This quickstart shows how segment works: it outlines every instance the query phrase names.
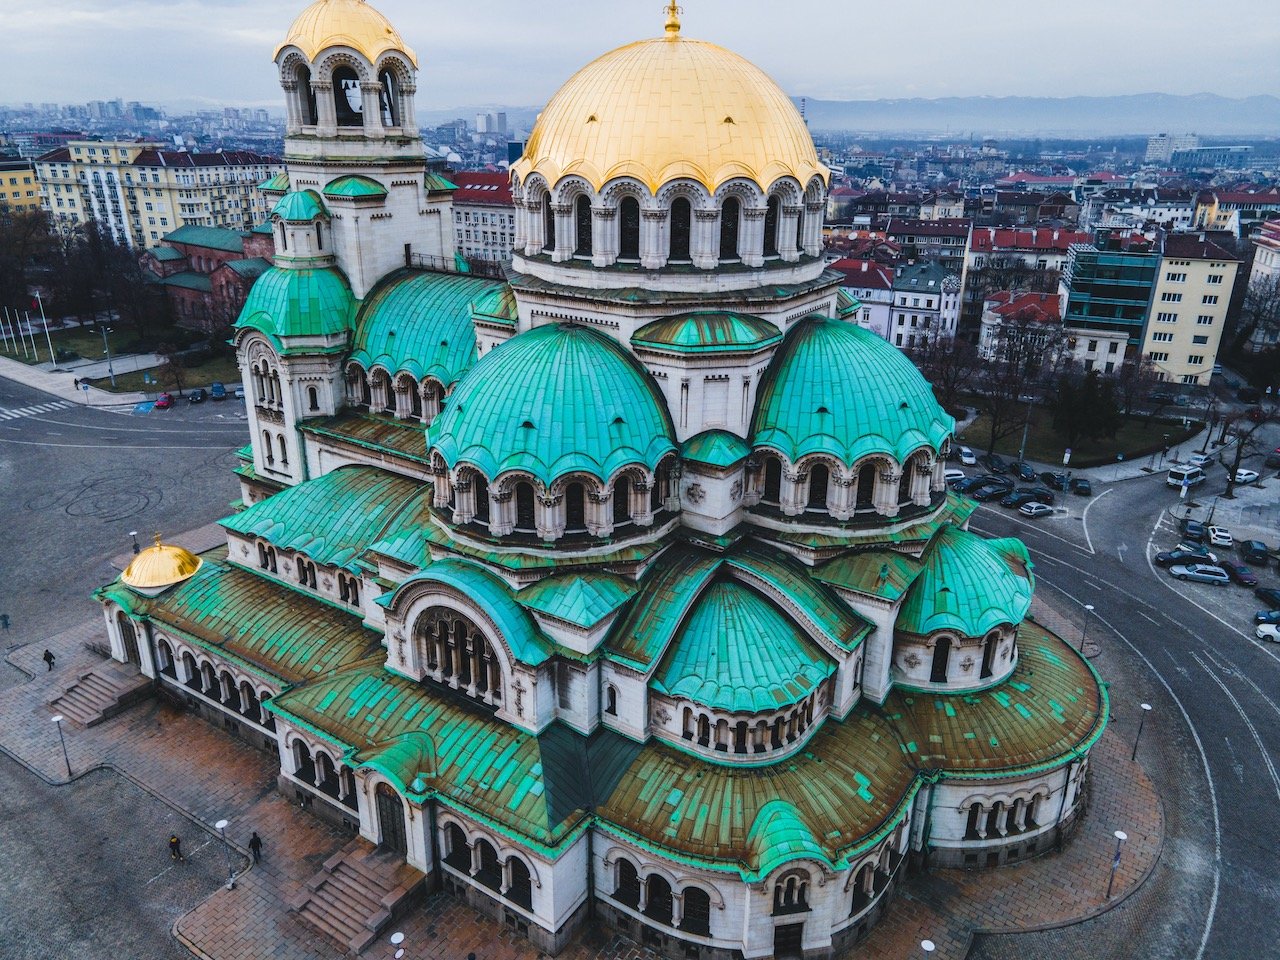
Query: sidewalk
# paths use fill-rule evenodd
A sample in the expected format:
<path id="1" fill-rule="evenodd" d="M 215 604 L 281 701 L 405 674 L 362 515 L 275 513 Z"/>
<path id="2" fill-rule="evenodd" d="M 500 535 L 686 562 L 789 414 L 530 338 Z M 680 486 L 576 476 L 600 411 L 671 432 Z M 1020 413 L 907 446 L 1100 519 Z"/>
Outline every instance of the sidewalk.
<path id="1" fill-rule="evenodd" d="M 87 391 L 75 387 L 76 374 L 69 371 L 51 370 L 48 364 L 30 365 L 0 356 L 0 377 L 17 382 L 60 398 L 82 405 L 97 407 L 129 407 L 147 400 L 146 395 L 140 392 L 112 393 L 92 387 Z M 116 373 L 124 373 L 124 369 L 117 366 Z"/>
<path id="2" fill-rule="evenodd" d="M 93 728 L 65 727 L 72 770 L 79 775 L 96 766 L 108 766 L 193 819 L 203 830 L 222 817 L 231 821 L 228 836 L 243 853 L 249 832 L 256 829 L 265 842 L 263 864 L 247 868 L 232 891 L 220 888 L 174 925 L 177 938 L 205 960 L 308 960 L 342 956 L 341 951 L 286 912 L 286 902 L 348 838 L 310 814 L 298 810 L 275 791 L 277 760 L 162 702 L 148 700 Z M 963 960 L 975 932 L 1006 932 L 1062 926 L 1092 917 L 1121 902 L 1142 884 L 1158 860 L 1163 839 L 1163 809 L 1145 773 L 1127 759 L 1128 745 L 1109 731 L 1093 751 L 1090 808 L 1077 834 L 1063 852 L 995 871 L 940 870 L 909 879 L 857 955 L 877 960 L 913 956 L 926 937 L 938 944 L 934 960 Z M 62 756 L 46 699 L 77 671 L 101 661 L 83 645 L 103 638 L 103 623 L 96 619 L 63 634 L 13 650 L 8 659 L 33 679 L 0 692 L 0 748 L 50 782 L 66 782 Z M 412 957 L 458 960 L 471 952 L 488 960 L 537 960 L 539 952 L 533 945 L 452 898 L 439 894 L 401 923 Z M 568 960 L 607 960 L 653 956 L 625 938 L 588 931 L 561 955 Z M 1104 896 L 1117 827 L 1129 833 L 1112 901 Z M 1070 639 L 1073 629 L 1038 601 L 1035 616 Z M 383 938 L 362 956 L 390 959 L 393 948 Z M 39 658 L 47 645 L 57 656 L 57 669 L 47 674 Z"/>

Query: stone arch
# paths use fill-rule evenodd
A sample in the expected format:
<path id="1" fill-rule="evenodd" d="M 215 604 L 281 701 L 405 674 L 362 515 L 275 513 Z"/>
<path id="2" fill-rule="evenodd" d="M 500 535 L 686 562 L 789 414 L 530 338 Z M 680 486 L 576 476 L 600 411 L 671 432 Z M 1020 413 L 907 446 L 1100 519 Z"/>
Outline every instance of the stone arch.
<path id="1" fill-rule="evenodd" d="M 392 617 L 401 616 L 407 633 L 418 652 L 425 678 L 456 690 L 474 700 L 499 709 L 506 701 L 505 692 L 511 682 L 516 658 L 501 631 L 484 610 L 469 597 L 456 589 L 437 582 L 411 584 L 395 596 L 390 611 Z"/>
<path id="2" fill-rule="evenodd" d="M 929 644 L 931 650 L 930 683 L 949 683 L 950 659 L 953 648 L 958 645 L 956 639 L 949 634 L 942 633 L 932 637 Z"/>
<path id="3" fill-rule="evenodd" d="M 808 871 L 802 868 L 789 867 L 775 878 L 770 885 L 772 893 L 773 910 L 774 914 L 806 911 L 809 907 L 810 891 L 812 880 Z"/>
<path id="4" fill-rule="evenodd" d="M 580 176 L 570 175 L 560 179 L 549 191 L 553 203 L 560 204 L 571 204 L 580 196 L 585 196 L 593 203 L 597 198 L 596 192 L 588 181 Z M 533 176 L 529 179 L 532 183 Z"/>
<path id="5" fill-rule="evenodd" d="M 598 195 L 598 201 L 601 206 L 616 209 L 624 197 L 634 197 L 640 204 L 642 209 L 651 209 L 655 207 L 653 195 L 642 182 L 634 178 L 628 177 L 621 177 L 610 181 L 601 188 Z"/>
<path id="6" fill-rule="evenodd" d="M 784 176 L 773 182 L 765 192 L 766 197 L 778 196 L 782 202 L 794 205 L 802 202 L 802 189 L 800 183 L 794 177 Z"/>
<path id="7" fill-rule="evenodd" d="M 369 374 L 370 398 L 370 412 L 395 414 L 395 392 L 393 388 L 393 373 L 385 366 L 381 364 L 375 364 L 370 367 Z"/>
<path id="8" fill-rule="evenodd" d="M 816 453 L 803 456 L 794 466 L 800 472 L 804 486 L 803 508 L 805 512 L 833 514 L 837 505 L 834 503 L 838 489 L 838 481 L 847 481 L 848 468 L 838 459 L 828 454 Z M 818 470 L 825 471 L 825 482 L 821 488 L 821 495 L 817 496 L 815 475 Z"/>
<path id="9" fill-rule="evenodd" d="M 373 65 L 365 58 L 349 48 L 337 47 L 323 52 L 314 62 L 313 77 L 316 82 L 333 82 L 335 71 L 341 67 L 347 67 L 353 70 L 359 80 L 363 82 L 374 81 Z"/>

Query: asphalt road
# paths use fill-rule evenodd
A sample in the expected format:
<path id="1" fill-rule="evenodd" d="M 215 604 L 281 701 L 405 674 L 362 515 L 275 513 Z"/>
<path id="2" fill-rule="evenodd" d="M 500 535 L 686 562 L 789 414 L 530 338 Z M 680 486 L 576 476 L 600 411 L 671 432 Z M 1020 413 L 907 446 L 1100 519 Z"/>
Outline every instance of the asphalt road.
<path id="1" fill-rule="evenodd" d="M 1246 588 L 1179 583 L 1151 564 L 1148 557 L 1177 543 L 1177 529 L 1167 510 L 1179 501 L 1160 475 L 1094 487 L 1097 495 L 1087 503 L 1069 502 L 1069 516 L 1031 522 L 999 507 L 982 506 L 971 525 L 981 533 L 1021 536 L 1032 551 L 1041 590 L 1055 595 L 1102 651 L 1094 663 L 1111 686 L 1113 726 L 1126 737 L 1136 736 L 1141 702 L 1153 705 L 1137 755 L 1163 795 L 1168 834 L 1162 860 L 1148 885 L 1120 909 L 1089 923 L 1045 934 L 981 938 L 972 956 L 981 960 L 1020 957 L 1154 957 L 1193 960 L 1275 956 L 1280 929 L 1273 855 L 1280 841 L 1280 824 L 1267 812 L 1280 798 L 1280 648 L 1254 640 L 1251 615 L 1259 605 Z M 1203 503 L 1224 484 L 1221 467 L 1197 493 Z M 1262 580 L 1280 586 L 1280 574 L 1273 568 Z"/>

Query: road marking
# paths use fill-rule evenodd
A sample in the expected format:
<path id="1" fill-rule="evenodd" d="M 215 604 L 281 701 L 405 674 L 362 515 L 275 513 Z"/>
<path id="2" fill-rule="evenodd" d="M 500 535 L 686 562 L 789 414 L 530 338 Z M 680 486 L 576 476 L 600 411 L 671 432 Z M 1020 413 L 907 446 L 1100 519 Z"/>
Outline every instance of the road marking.
<path id="1" fill-rule="evenodd" d="M 1029 530 L 1057 540 L 1082 553 L 1091 553 L 1072 541 L 1047 531 L 1042 527 L 1020 520 L 1018 517 L 1001 513 L 995 513 L 995 515 L 1017 523 Z M 984 532 L 993 537 L 1002 536 L 997 532 L 989 529 Z M 982 527 L 979 523 L 977 529 L 982 532 Z"/>
<path id="2" fill-rule="evenodd" d="M 175 863 L 188 861 L 198 852 L 208 846 L 213 840 L 208 840 L 185 856 L 184 861 L 174 861 L 167 867 L 145 882 L 144 885 L 149 885 L 162 877 L 175 868 Z"/>
<path id="3" fill-rule="evenodd" d="M 74 407 L 73 403 L 69 401 L 59 401 L 52 403 L 43 403 L 15 409 L 0 408 L 0 421 L 34 416 Z"/>
<path id="4" fill-rule="evenodd" d="M 1083 531 L 1091 554 L 1095 553 L 1088 530 L 1087 518 L 1089 510 L 1100 500 L 1115 489 L 1112 487 L 1092 499 L 1088 504 L 1083 512 L 1081 519 L 1083 526 Z"/>
<path id="5" fill-rule="evenodd" d="M 109 449 L 194 450 L 214 451 L 222 448 L 215 444 L 189 445 L 171 445 L 161 444 L 151 445 L 91 444 L 57 443 L 38 441 L 33 441 L 5 438 L 0 438 L 0 443 L 23 445 L 42 447 L 84 449 Z"/>
<path id="6" fill-rule="evenodd" d="M 1231 702 L 1253 738 L 1262 756 L 1271 778 L 1279 800 L 1280 798 L 1280 778 L 1256 727 L 1243 709 L 1238 700 L 1223 681 L 1218 676 L 1201 658 L 1197 653 L 1191 653 L 1193 657 Z"/>
<path id="7" fill-rule="evenodd" d="M 1137 610 L 1136 613 L 1146 619 L 1153 624 L 1157 624 L 1158 625 L 1156 620 L 1140 610 Z"/>

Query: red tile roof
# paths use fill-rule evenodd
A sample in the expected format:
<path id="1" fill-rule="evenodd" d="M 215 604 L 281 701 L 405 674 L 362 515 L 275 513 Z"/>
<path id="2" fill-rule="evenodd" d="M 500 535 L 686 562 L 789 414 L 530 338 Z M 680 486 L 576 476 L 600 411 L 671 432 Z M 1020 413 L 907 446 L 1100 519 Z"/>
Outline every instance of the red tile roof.
<path id="1" fill-rule="evenodd" d="M 279 158 L 245 151 L 228 151 L 209 153 L 192 153 L 177 151 L 144 150 L 139 153 L 131 165 L 138 167 L 187 167 L 248 166 L 279 164 Z"/>
<path id="2" fill-rule="evenodd" d="M 1031 228 L 1020 228 L 976 227 L 973 232 L 970 248 L 975 253 L 989 253 L 1000 250 L 1054 251 L 1065 253 L 1072 243 L 1091 243 L 1094 239 L 1091 233 L 1049 227 Z"/>
<path id="3" fill-rule="evenodd" d="M 1005 319 L 1039 323 L 1059 323 L 1061 319 L 1059 298 L 1055 294 L 1043 293 L 1030 293 L 1016 294 L 1009 291 L 1000 291 L 987 298 L 988 303 L 994 302 L 998 305 L 989 308 L 995 313 Z"/>
<path id="4" fill-rule="evenodd" d="M 469 171 L 451 174 L 450 179 L 458 188 L 453 195 L 453 202 L 458 203 L 512 207 L 514 204 L 511 192 L 509 174 L 505 173 L 498 173 Z"/>
<path id="5" fill-rule="evenodd" d="M 885 228 L 885 232 L 890 235 L 911 234 L 921 236 L 949 236 L 968 237 L 972 223 L 968 218 L 944 218 L 933 220 L 925 220 L 910 218 L 892 218 Z"/>
<path id="6" fill-rule="evenodd" d="M 1164 256 L 1180 259 L 1237 261 L 1236 256 L 1215 243 L 1202 232 L 1195 233 L 1171 233 L 1165 238 Z"/>
<path id="7" fill-rule="evenodd" d="M 60 147 L 52 150 L 36 158 L 38 162 L 51 162 L 70 163 L 70 150 L 65 147 Z"/>
<path id="8" fill-rule="evenodd" d="M 845 287 L 888 290 L 892 288 L 894 273 L 893 267 L 864 259 L 845 258 L 834 262 L 829 268 L 845 274 Z"/>

